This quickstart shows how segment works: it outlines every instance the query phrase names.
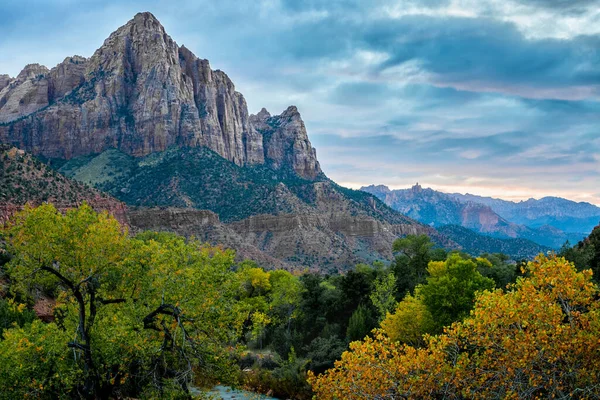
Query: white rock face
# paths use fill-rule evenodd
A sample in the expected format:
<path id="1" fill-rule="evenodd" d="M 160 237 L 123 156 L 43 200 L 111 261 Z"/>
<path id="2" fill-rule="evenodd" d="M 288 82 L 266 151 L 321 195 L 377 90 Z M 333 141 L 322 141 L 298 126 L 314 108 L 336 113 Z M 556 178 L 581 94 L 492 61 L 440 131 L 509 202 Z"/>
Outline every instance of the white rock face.
<path id="1" fill-rule="evenodd" d="M 32 113 L 48 105 L 49 104 L 48 93 L 48 81 L 45 76 L 49 72 L 47 68 L 38 64 L 29 64 L 21 71 L 15 80 L 0 79 L 0 87 L 5 86 L 0 92 L 0 122 L 10 121 Z"/>
<path id="2" fill-rule="evenodd" d="M 114 32 L 89 59 L 77 56 L 68 58 L 51 70 L 37 64 L 29 65 L 14 80 L 0 75 L 0 140 L 46 157 L 67 158 L 101 152 L 109 148 L 116 148 L 135 156 L 142 156 L 174 146 L 205 146 L 238 165 L 266 164 L 276 169 L 289 168 L 301 177 L 312 179 L 321 174 L 315 151 L 308 140 L 305 127 L 296 108 L 292 106 L 279 116 L 271 117 L 265 110 L 256 116 L 250 116 L 244 99 L 224 72 L 211 69 L 208 61 L 200 59 L 184 46 L 180 47 L 168 36 L 159 21 L 150 13 L 140 13 L 125 25 Z"/>

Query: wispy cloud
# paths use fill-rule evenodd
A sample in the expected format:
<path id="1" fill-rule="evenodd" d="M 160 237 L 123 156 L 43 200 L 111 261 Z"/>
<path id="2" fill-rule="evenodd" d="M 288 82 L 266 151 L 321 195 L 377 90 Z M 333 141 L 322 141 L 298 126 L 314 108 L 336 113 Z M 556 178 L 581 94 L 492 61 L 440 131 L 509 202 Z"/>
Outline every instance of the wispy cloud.
<path id="1" fill-rule="evenodd" d="M 356 186 L 380 182 L 396 187 L 407 186 L 417 181 L 450 191 L 465 191 L 511 198 L 537 197 L 551 194 L 600 203 L 597 187 L 600 182 L 600 0 L 319 0 L 203 1 L 29 0 L 5 0 L 0 6 L 0 71 L 16 75 L 26 63 L 39 62 L 51 67 L 71 54 L 90 56 L 108 34 L 140 11 L 153 11 L 173 38 L 230 75 L 254 112 L 264 106 L 277 113 L 291 104 L 299 106 L 324 169 L 334 180 Z"/>

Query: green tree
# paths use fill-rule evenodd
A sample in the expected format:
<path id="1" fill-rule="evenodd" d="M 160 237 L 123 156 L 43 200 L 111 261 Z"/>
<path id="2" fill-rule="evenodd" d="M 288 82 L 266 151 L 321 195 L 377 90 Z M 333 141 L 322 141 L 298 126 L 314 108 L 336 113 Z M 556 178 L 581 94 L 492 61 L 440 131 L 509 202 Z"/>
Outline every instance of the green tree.
<path id="1" fill-rule="evenodd" d="M 485 253 L 474 260 L 478 266 L 478 271 L 484 276 L 493 279 L 497 288 L 505 289 L 508 284 L 515 282 L 517 275 L 517 270 L 518 266 L 515 262 L 510 262 L 510 257 L 501 253 L 497 253 L 491 254 Z"/>
<path id="2" fill-rule="evenodd" d="M 314 339 L 320 336 L 327 337 L 331 335 L 345 336 L 345 328 L 341 327 L 342 320 L 341 316 L 342 298 L 343 294 L 341 289 L 319 274 L 313 273 L 308 273 L 300 276 L 300 282 L 303 288 L 299 305 L 298 314 L 298 322 L 297 326 L 301 328 L 301 332 L 303 337 L 303 344 L 306 346 Z"/>
<path id="3" fill-rule="evenodd" d="M 325 337 L 319 337 L 312 341 L 306 348 L 307 353 L 306 357 L 309 361 L 309 369 L 317 374 L 323 373 L 328 369 L 333 367 L 336 360 L 340 358 L 342 353 L 346 350 L 347 346 L 345 342 L 336 336 Z"/>
<path id="4" fill-rule="evenodd" d="M 451 254 L 446 261 L 431 261 L 427 269 L 429 275 L 426 283 L 416 288 L 416 297 L 420 298 L 423 303 L 431 313 L 439 331 L 444 327 L 467 316 L 473 307 L 476 293 L 480 291 L 493 289 L 496 285 L 492 279 L 484 277 L 478 272 L 476 263 L 471 260 L 463 259 L 459 254 Z"/>
<path id="5" fill-rule="evenodd" d="M 368 308 L 362 305 L 359 305 L 350 318 L 348 325 L 347 332 L 347 337 L 348 341 L 362 340 L 369 333 L 372 328 L 370 320 L 371 320 L 371 316 Z"/>
<path id="6" fill-rule="evenodd" d="M 15 301 L 15 299 L 9 298 L 8 299 L 0 298 L 0 336 L 4 330 L 13 327 L 15 324 L 22 327 L 27 323 L 31 323 L 35 318 L 35 313 L 31 310 L 27 309 L 25 304 L 20 304 Z"/>
<path id="7" fill-rule="evenodd" d="M 564 257 L 569 261 L 573 263 L 578 270 L 584 270 L 590 268 L 594 271 L 594 278 L 597 282 L 598 280 L 597 274 L 600 270 L 596 265 L 596 246 L 600 247 L 600 241 L 596 244 L 591 240 L 592 236 L 590 234 L 590 237 L 572 247 L 568 241 L 562 246 L 558 253 L 559 256 Z"/>
<path id="8" fill-rule="evenodd" d="M 339 287 L 341 291 L 340 300 L 339 313 L 340 322 L 346 323 L 354 311 L 361 305 L 366 307 L 370 307 L 371 302 L 369 298 L 373 287 L 373 283 L 377 276 L 377 272 L 371 266 L 364 264 L 357 264 L 354 269 L 342 276 L 335 282 Z"/>
<path id="9" fill-rule="evenodd" d="M 370 298 L 377 311 L 378 317 L 378 322 L 381 322 L 385 318 L 387 314 L 393 311 L 397 303 L 395 296 L 396 290 L 396 278 L 392 272 L 388 272 L 387 274 L 379 277 L 375 280 L 373 290 L 370 296 Z"/>
<path id="10" fill-rule="evenodd" d="M 18 331 L 6 330 L 5 338 L 25 338 L 40 355 L 35 358 L 28 352 L 12 354 L 13 363 L 47 363 L 48 372 L 39 376 L 40 365 L 33 365 L 22 373 L 23 380 L 11 380 L 10 364 L 0 366 L 0 385 L 18 396 L 52 397 L 50 390 L 60 386 L 65 395 L 80 395 L 86 398 L 110 398 L 119 393 L 130 396 L 165 397 L 171 392 L 187 393 L 197 366 L 198 376 L 226 376 L 229 370 L 223 344 L 231 342 L 240 323 L 239 313 L 232 296 L 232 272 L 233 254 L 169 234 L 141 235 L 133 240 L 117 221 L 106 214 L 96 214 L 87 204 L 61 215 L 52 205 L 44 205 L 35 209 L 27 209 L 16 217 L 8 231 L 7 239 L 14 258 L 10 261 L 8 270 L 15 289 L 25 293 L 35 291 L 42 287 L 55 287 L 57 296 L 56 321 L 42 327 L 37 324 L 31 324 Z M 49 385 L 45 384 L 62 377 L 60 372 L 69 358 L 73 362 L 67 380 Z M 35 377 L 44 380 L 40 385 L 21 383 Z M 46 346 L 52 347 L 53 352 L 43 356 Z M 50 338 L 45 332 L 62 332 Z M 1 351 L 7 351 L 3 341 Z"/>
<path id="11" fill-rule="evenodd" d="M 433 260 L 443 260 L 447 257 L 444 249 L 434 249 L 434 244 L 426 234 L 420 235 L 408 235 L 403 238 L 396 239 L 393 244 L 393 251 L 398 254 L 392 264 L 391 268 L 395 275 L 397 280 L 396 287 L 398 298 L 401 298 L 406 294 L 411 292 L 418 285 L 425 282 L 429 262 Z"/>
<path id="12" fill-rule="evenodd" d="M 287 271 L 283 270 L 270 271 L 269 280 L 272 288 L 269 301 L 270 314 L 276 319 L 276 321 L 285 325 L 288 334 L 290 333 L 293 320 L 298 317 L 298 309 L 301 299 L 303 288 L 298 278 Z"/>

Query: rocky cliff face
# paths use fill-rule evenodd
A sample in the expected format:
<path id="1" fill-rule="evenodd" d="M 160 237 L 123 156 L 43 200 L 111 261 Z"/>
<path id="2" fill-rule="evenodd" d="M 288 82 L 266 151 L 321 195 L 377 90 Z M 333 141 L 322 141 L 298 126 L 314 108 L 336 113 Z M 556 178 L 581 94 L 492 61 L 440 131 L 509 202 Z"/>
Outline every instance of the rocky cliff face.
<path id="1" fill-rule="evenodd" d="M 7 85 L 8 86 L 11 81 L 11 79 L 9 75 L 5 74 L 0 74 L 0 91 L 4 89 Z"/>
<path id="2" fill-rule="evenodd" d="M 0 122 L 11 121 L 32 113 L 44 107 L 48 106 L 49 102 L 48 91 L 49 85 L 46 76 L 49 71 L 47 68 L 38 64 L 29 64 L 20 72 L 16 79 L 9 79 L 3 78 L 0 82 L 0 87 L 5 86 L 0 92 Z"/>
<path id="3" fill-rule="evenodd" d="M 189 237 L 193 236 L 201 240 L 235 249 L 238 259 L 252 259 L 267 268 L 287 268 L 310 267 L 316 270 L 342 271 L 360 262 L 392 258 L 392 242 L 399 236 L 409 234 L 437 234 L 434 230 L 418 224 L 398 224 L 394 225 L 364 216 L 352 217 L 343 213 L 328 215 L 316 213 L 302 214 L 257 215 L 238 221 L 227 223 L 220 221 L 218 215 L 209 211 L 168 207 L 166 208 L 141 208 L 127 210 L 127 221 L 133 231 L 149 230 L 174 232 Z"/>
<path id="4" fill-rule="evenodd" d="M 205 146 L 238 165 L 266 164 L 275 169 L 290 168 L 301 177 L 311 179 L 321 174 L 315 151 L 308 140 L 305 127 L 296 108 L 291 106 L 281 115 L 272 117 L 265 111 L 255 116 L 249 115 L 245 100 L 224 72 L 211 69 L 208 61 L 197 58 L 190 50 L 175 43 L 151 13 L 140 13 L 112 34 L 89 59 L 77 56 L 68 58 L 51 70 L 37 64 L 29 65 L 14 79 L 0 76 L 0 140 L 46 157 L 69 159 L 76 156 L 99 153 L 112 147 L 135 156 L 142 156 L 174 146 L 200 147 Z"/>
<path id="5" fill-rule="evenodd" d="M 148 230 L 173 232 L 188 237 L 193 237 L 201 241 L 234 249 L 236 253 L 236 259 L 240 261 L 246 259 L 252 260 L 267 268 L 282 268 L 291 269 L 293 266 L 260 250 L 245 238 L 220 221 L 218 215 L 207 210 L 185 209 L 170 207 L 166 208 L 149 208 L 129 209 L 127 215 L 127 221 L 133 232 Z"/>
<path id="6" fill-rule="evenodd" d="M 258 133 L 263 136 L 265 161 L 272 168 L 278 170 L 288 165 L 302 177 L 313 179 L 320 173 L 320 167 L 316 157 L 316 150 L 311 146 L 304 123 L 296 107 L 291 106 L 278 116 L 271 116 L 267 110 L 263 108 L 256 116 L 252 115 L 250 119 L 251 124 Z"/>

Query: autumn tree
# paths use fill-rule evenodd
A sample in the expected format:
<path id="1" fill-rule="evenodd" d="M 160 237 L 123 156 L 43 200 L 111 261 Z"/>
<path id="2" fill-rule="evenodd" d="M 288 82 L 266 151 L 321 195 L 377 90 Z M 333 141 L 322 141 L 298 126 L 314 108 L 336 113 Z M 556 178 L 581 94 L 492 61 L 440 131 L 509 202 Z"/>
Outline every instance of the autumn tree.
<path id="1" fill-rule="evenodd" d="M 481 399 L 600 398 L 600 389 L 597 378 L 600 374 L 600 308 L 598 287 L 591 281 L 591 270 L 579 272 L 563 258 L 539 256 L 536 260 L 528 264 L 525 277 L 520 277 L 506 292 L 499 289 L 481 292 L 477 295 L 474 309 L 468 318 L 449 327 L 440 336 L 426 336 L 426 347 L 418 348 L 394 342 L 382 334 L 351 344 L 351 348 L 333 368 L 320 376 L 310 375 L 309 380 L 318 399 L 366 399 L 429 398 Z"/>
<path id="2" fill-rule="evenodd" d="M 382 331 L 389 337 L 391 341 L 405 343 L 414 346 L 421 346 L 425 344 L 424 335 L 435 331 L 436 327 L 432 314 L 424 303 L 419 299 L 409 294 L 399 303 L 393 313 L 388 313 L 386 317 L 381 323 Z"/>

